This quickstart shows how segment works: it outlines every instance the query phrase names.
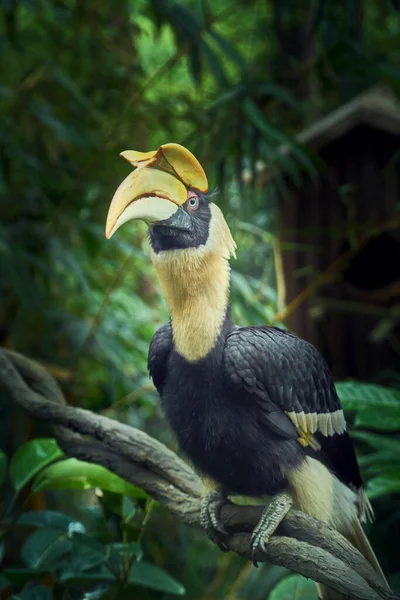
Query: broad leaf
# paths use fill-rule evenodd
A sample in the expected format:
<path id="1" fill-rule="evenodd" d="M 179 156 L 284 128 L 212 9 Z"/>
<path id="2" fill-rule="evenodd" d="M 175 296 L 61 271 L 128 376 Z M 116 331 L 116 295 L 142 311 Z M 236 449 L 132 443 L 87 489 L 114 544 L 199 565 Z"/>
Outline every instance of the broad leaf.
<path id="1" fill-rule="evenodd" d="M 46 527 L 62 531 L 66 533 L 72 533 L 76 532 L 83 533 L 85 532 L 85 528 L 83 524 L 64 513 L 57 511 L 48 510 L 46 511 L 31 511 L 23 513 L 18 519 L 16 523 L 18 525 L 26 525 L 38 527 Z"/>
<path id="2" fill-rule="evenodd" d="M 103 582 L 115 582 L 116 580 L 115 576 L 103 565 L 93 570 L 82 571 L 76 563 L 70 563 L 64 568 L 63 568 L 59 575 L 59 581 L 62 582 L 94 581 Z"/>
<path id="3" fill-rule="evenodd" d="M 110 572 L 103 563 L 105 561 L 108 549 L 96 540 L 84 534 L 75 534 L 72 539 L 72 543 L 71 558 L 62 569 L 59 576 L 60 581 L 87 580 L 114 581 L 115 577 Z"/>
<path id="4" fill-rule="evenodd" d="M 112 585 L 103 583 L 97 586 L 90 591 L 86 591 L 82 597 L 82 593 L 74 597 L 68 598 L 68 600 L 98 600 L 102 599 L 106 600 L 111 600 L 117 598 L 120 600 L 121 596 L 120 591 L 117 596 L 115 592 L 115 594 L 110 596 L 105 594 L 108 590 L 112 590 Z M 132 597 L 128 600 L 133 600 Z"/>
<path id="5" fill-rule="evenodd" d="M 13 456 L 10 463 L 10 476 L 13 486 L 16 491 L 20 491 L 39 471 L 52 462 L 62 457 L 63 453 L 59 448 L 55 440 L 50 438 L 42 438 L 33 440 L 25 443 L 19 448 Z"/>
<path id="6" fill-rule="evenodd" d="M 83 489 L 85 490 L 97 488 L 128 496 L 137 497 L 143 496 L 143 491 L 125 481 L 121 478 L 100 465 L 89 463 L 72 458 L 58 462 L 45 469 L 35 480 L 33 484 L 33 491 L 37 492 L 42 490 L 67 489 Z"/>
<path id="7" fill-rule="evenodd" d="M 73 543 L 72 552 L 72 563 L 80 571 L 86 571 L 91 569 L 96 566 L 100 565 L 106 557 L 107 547 L 103 545 L 93 538 L 84 534 L 76 533 L 72 539 Z"/>
<path id="8" fill-rule="evenodd" d="M 395 389 L 385 387 L 373 384 L 369 384 L 352 381 L 337 383 L 336 387 L 343 406 L 347 410 L 351 410 L 356 411 L 356 425 L 370 428 L 391 431 L 396 430 L 400 428 L 400 391 Z"/>
<path id="9" fill-rule="evenodd" d="M 315 583 L 299 575 L 291 575 L 286 577 L 275 586 L 269 597 L 269 600 L 318 600 L 318 595 L 316 589 Z"/>
<path id="10" fill-rule="evenodd" d="M 400 428 L 400 403 L 398 407 L 388 410 L 383 407 L 375 406 L 377 407 L 372 407 L 367 411 L 363 411 L 358 413 L 355 420 L 355 425 L 361 427 L 365 427 L 377 430 L 396 431 Z"/>
<path id="11" fill-rule="evenodd" d="M 22 548 L 21 552 L 21 556 L 26 565 L 32 568 L 51 567 L 57 559 L 66 554 L 72 549 L 72 542 L 64 537 L 66 536 L 59 531 L 51 529 L 38 529 L 27 539 Z"/>
<path id="12" fill-rule="evenodd" d="M 352 437 L 356 438 L 363 441 L 367 443 L 372 447 L 378 450 L 387 452 L 392 453 L 397 459 L 400 455 L 400 439 L 396 438 L 372 433 L 362 431 L 352 430 Z"/>
<path id="13" fill-rule="evenodd" d="M 129 498 L 125 496 L 124 496 L 123 500 L 122 509 L 122 515 L 125 523 L 129 522 L 135 515 L 136 513 L 136 508 Z"/>
<path id="14" fill-rule="evenodd" d="M 395 493 L 400 494 L 400 477 L 394 478 L 393 476 L 384 474 L 370 480 L 367 484 L 367 488 L 366 489 L 368 497 L 372 499 L 378 497 L 386 495 Z"/>
<path id="15" fill-rule="evenodd" d="M 172 594 L 181 595 L 185 594 L 185 588 L 167 573 L 158 567 L 149 563 L 143 562 L 135 562 L 130 569 L 128 581 L 137 585 L 152 589 L 166 592 Z"/>
<path id="16" fill-rule="evenodd" d="M 107 548 L 108 548 L 110 552 L 120 555 L 125 555 L 136 556 L 137 560 L 141 560 L 143 553 L 141 546 L 135 542 L 131 542 L 127 543 L 116 543 L 108 544 Z"/>
<path id="17" fill-rule="evenodd" d="M 400 469 L 399 455 L 396 455 L 395 452 L 378 451 L 376 452 L 371 452 L 364 454 L 358 456 L 358 462 L 362 470 L 370 474 L 376 473 L 377 474 L 381 473 L 387 468 L 392 468 L 396 461 L 398 465 L 396 468 Z"/>
<path id="18" fill-rule="evenodd" d="M 42 585 L 38 585 L 38 586 L 26 589 L 12 596 L 12 600 L 52 600 L 52 594 L 50 589 L 46 586 Z"/>

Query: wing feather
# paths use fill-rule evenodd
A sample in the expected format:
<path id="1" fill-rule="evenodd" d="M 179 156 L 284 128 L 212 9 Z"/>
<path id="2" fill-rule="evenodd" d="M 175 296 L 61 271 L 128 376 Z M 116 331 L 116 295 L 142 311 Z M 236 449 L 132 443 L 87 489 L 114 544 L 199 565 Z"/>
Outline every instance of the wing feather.
<path id="1" fill-rule="evenodd" d="M 277 406 L 289 416 L 294 424 L 305 432 L 312 434 L 319 431 L 326 436 L 344 432 L 345 422 L 338 397 L 328 368 L 323 358 L 312 345 L 288 332 L 273 327 L 248 327 L 237 329 L 228 336 L 224 352 L 225 367 L 233 383 L 244 387 L 249 391 Z"/>
<path id="2" fill-rule="evenodd" d="M 158 329 L 154 335 L 150 343 L 148 357 L 148 367 L 150 375 L 159 394 L 161 395 L 166 373 L 167 364 L 167 360 L 172 348 L 172 328 L 169 322 Z"/>
<path id="3" fill-rule="evenodd" d="M 227 337 L 224 352 L 224 369 L 232 386 L 246 390 L 254 398 L 265 414 L 276 413 L 280 411 L 286 415 L 296 429 L 299 442 L 321 458 L 326 455 L 326 460 L 342 480 L 358 488 L 362 483 L 353 447 L 346 431 L 346 423 L 334 383 L 326 363 L 322 356 L 312 345 L 289 332 L 272 327 L 245 327 L 237 329 Z M 273 426 L 275 433 L 280 426 L 288 436 L 289 426 L 275 416 Z"/>

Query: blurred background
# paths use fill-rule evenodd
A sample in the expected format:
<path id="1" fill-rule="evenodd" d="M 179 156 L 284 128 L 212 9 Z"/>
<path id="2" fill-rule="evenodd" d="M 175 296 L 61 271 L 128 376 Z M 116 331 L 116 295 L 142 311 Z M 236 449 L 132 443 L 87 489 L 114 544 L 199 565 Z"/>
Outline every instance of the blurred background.
<path id="1" fill-rule="evenodd" d="M 97 0 L 1 0 L 0 143 L 0 344 L 37 360 L 58 380 L 69 403 L 139 426 L 174 449 L 174 440 L 162 417 L 157 396 L 147 374 L 147 350 L 152 334 L 168 318 L 147 253 L 145 228 L 136 224 L 125 227 L 107 243 L 103 226 L 112 194 L 131 168 L 117 155 L 126 148 L 147 151 L 172 140 L 189 147 L 202 163 L 238 244 L 238 259 L 232 265 L 232 309 L 237 324 L 272 324 L 289 328 L 318 346 L 335 375 L 377 520 L 367 531 L 392 587 L 400 589 L 400 9 L 399 0 L 177 0 Z M 200 533 L 179 525 L 172 516 L 138 490 L 78 462 L 63 460 L 48 428 L 30 420 L 20 410 L 3 408 L 0 417 L 0 593 L 5 598 L 83 600 L 112 598 L 168 599 L 179 593 L 192 600 L 316 599 L 312 583 L 267 564 L 257 570 L 234 554 L 223 555 Z"/>

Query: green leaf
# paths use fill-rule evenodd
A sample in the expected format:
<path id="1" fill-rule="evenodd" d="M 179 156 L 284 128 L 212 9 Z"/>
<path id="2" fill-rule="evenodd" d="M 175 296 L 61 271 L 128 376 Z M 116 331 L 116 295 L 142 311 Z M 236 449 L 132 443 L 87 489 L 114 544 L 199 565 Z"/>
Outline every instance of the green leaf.
<path id="1" fill-rule="evenodd" d="M 54 564 L 55 560 L 68 553 L 72 547 L 71 541 L 66 539 L 64 534 L 60 534 L 60 531 L 51 529 L 38 529 L 27 539 L 22 548 L 21 552 L 21 556 L 26 565 L 31 568 L 48 567 Z"/>
<path id="2" fill-rule="evenodd" d="M 359 427 L 365 427 L 377 430 L 390 431 L 395 431 L 400 429 L 400 405 L 394 410 L 387 410 L 383 407 L 376 406 L 368 411 L 364 411 L 357 414 L 355 421 L 355 425 Z"/>
<path id="3" fill-rule="evenodd" d="M 246 66 L 246 61 L 244 58 L 234 45 L 229 42 L 228 40 L 213 29 L 208 32 L 209 34 L 219 46 L 220 48 L 231 61 L 235 63 L 243 70 Z"/>
<path id="4" fill-rule="evenodd" d="M 98 600 L 102 599 L 106 600 L 111 600 L 117 598 L 121 600 L 121 595 L 120 591 L 117 596 L 116 593 L 110 595 L 106 594 L 109 590 L 112 590 L 112 586 L 109 584 L 105 584 L 103 583 L 93 589 L 85 592 L 83 596 L 80 595 L 70 599 L 71 600 Z M 132 596 L 128 599 L 132 600 Z"/>
<path id="5" fill-rule="evenodd" d="M 276 585 L 269 596 L 269 600 L 318 600 L 318 596 L 315 584 L 311 581 L 299 575 L 291 575 L 286 577 Z"/>
<path id="6" fill-rule="evenodd" d="M 389 465 L 381 466 L 379 475 L 381 476 L 390 478 L 395 481 L 399 481 L 400 483 L 400 462 L 397 463 L 399 464 L 393 464 Z"/>
<path id="7" fill-rule="evenodd" d="M 309 157 L 309 153 L 295 140 L 270 124 L 267 120 L 262 112 L 257 105 L 251 98 L 248 97 L 243 100 L 243 108 L 250 121 L 267 141 L 273 141 L 279 144 L 276 148 L 276 159 L 279 160 L 280 155 L 283 154 L 283 147 L 287 147 L 297 159 L 307 170 L 310 174 L 315 175 L 317 174 L 316 168 L 312 161 Z"/>
<path id="8" fill-rule="evenodd" d="M 141 546 L 135 542 L 130 542 L 128 543 L 116 543 L 108 544 L 107 548 L 108 547 L 112 553 L 120 554 L 125 555 L 131 555 L 136 556 L 137 560 L 141 560 L 143 553 Z"/>
<path id="9" fill-rule="evenodd" d="M 224 91 L 209 105 L 208 110 L 213 110 L 223 104 L 231 104 L 244 93 L 245 89 L 242 84 L 238 84 L 225 91 Z M 218 152 L 218 149 L 215 150 Z"/>
<path id="10" fill-rule="evenodd" d="M 202 67 L 201 56 L 197 45 L 190 45 L 188 49 L 187 55 L 190 67 L 190 71 L 192 76 L 195 83 L 199 85 L 202 79 Z"/>
<path id="11" fill-rule="evenodd" d="M 356 411 L 356 415 L 355 425 L 361 426 L 389 431 L 400 429 L 400 391 L 398 390 L 377 385 L 352 381 L 337 383 L 336 387 L 344 409 Z"/>
<path id="12" fill-rule="evenodd" d="M 374 448 L 380 451 L 388 452 L 393 454 L 393 456 L 398 458 L 400 455 L 400 439 L 392 437 L 362 431 L 352 430 L 352 437 L 356 438 L 367 443 Z"/>
<path id="13" fill-rule="evenodd" d="M 123 500 L 122 509 L 122 515 L 125 523 L 127 523 L 135 516 L 136 512 L 136 508 L 129 498 L 124 496 Z"/>
<path id="14" fill-rule="evenodd" d="M 0 452 L 0 486 L 2 485 L 4 481 L 6 476 L 7 464 L 7 457 L 5 453 L 1 451 Z"/>
<path id="15" fill-rule="evenodd" d="M 375 384 L 371 384 L 355 381 L 337 382 L 336 384 L 336 388 L 342 402 L 346 404 L 346 408 L 350 410 L 359 408 L 362 405 L 376 404 L 377 399 L 384 404 L 391 406 L 394 404 L 400 403 L 400 391 L 396 389 L 380 386 Z"/>
<path id="16" fill-rule="evenodd" d="M 127 482 L 102 466 L 86 462 L 71 458 L 59 462 L 45 469 L 35 480 L 33 484 L 33 491 L 36 492 L 43 490 L 66 489 L 83 489 L 85 490 L 98 488 L 116 493 L 134 497 L 142 497 L 145 495 L 143 491 Z"/>
<path id="17" fill-rule="evenodd" d="M 122 517 L 123 511 L 123 498 L 126 498 L 126 496 L 121 497 L 121 494 L 112 492 L 103 489 L 103 494 L 100 499 L 101 503 L 105 510 L 106 519 L 110 512 Z"/>
<path id="18" fill-rule="evenodd" d="M 50 589 L 46 586 L 42 585 L 38 585 L 38 586 L 27 589 L 20 592 L 12 596 L 12 600 L 52 600 L 52 594 Z"/>
<path id="19" fill-rule="evenodd" d="M 366 488 L 367 494 L 370 499 L 390 494 L 396 493 L 400 493 L 400 478 L 395 479 L 390 474 L 376 477 L 369 481 Z"/>
<path id="20" fill-rule="evenodd" d="M 106 557 L 107 547 L 103 545 L 93 538 L 84 534 L 77 533 L 73 536 L 72 561 L 77 571 L 85 571 L 101 564 Z"/>
<path id="21" fill-rule="evenodd" d="M 297 111 L 301 111 L 301 106 L 299 102 L 289 88 L 272 82 L 259 84 L 256 89 L 258 93 L 264 95 L 268 95 L 276 98 L 285 104 Z"/>
<path id="22" fill-rule="evenodd" d="M 102 566 L 93 571 L 82 571 L 76 563 L 70 563 L 60 572 L 59 577 L 59 582 L 67 582 L 90 581 L 96 581 L 115 582 L 116 580 L 115 576 L 104 566 Z"/>
<path id="23" fill-rule="evenodd" d="M 216 55 L 204 39 L 199 39 L 198 45 L 200 49 L 202 54 L 206 59 L 215 78 L 218 84 L 222 87 L 227 85 L 227 79 L 222 66 L 217 56 Z"/>
<path id="24" fill-rule="evenodd" d="M 15 490 L 19 491 L 42 469 L 50 463 L 62 457 L 63 453 L 59 448 L 55 440 L 51 438 L 40 438 L 24 443 L 16 452 L 13 456 L 10 463 L 10 478 Z"/>
<path id="25" fill-rule="evenodd" d="M 16 522 L 17 525 L 33 526 L 38 527 L 47 527 L 65 532 L 72 533 L 76 532 L 84 533 L 85 529 L 84 525 L 78 521 L 67 515 L 58 511 L 46 510 L 48 511 L 36 511 L 26 512 L 21 515 Z"/>
<path id="26" fill-rule="evenodd" d="M 379 472 L 387 466 L 392 466 L 395 460 L 400 458 L 395 452 L 381 451 L 376 452 L 371 452 L 358 456 L 358 462 L 362 470 L 368 470 L 368 472 Z"/>
<path id="27" fill-rule="evenodd" d="M 75 534 L 72 539 L 73 545 L 71 551 L 71 559 L 67 561 L 65 567 L 61 570 L 59 578 L 62 581 L 83 580 L 87 579 L 92 580 L 107 580 L 114 581 L 115 577 L 110 572 L 103 564 L 106 558 L 108 548 L 93 538 L 83 534 Z"/>
<path id="28" fill-rule="evenodd" d="M 172 594 L 181 595 L 185 594 L 185 588 L 178 582 L 163 570 L 156 566 L 146 562 L 135 562 L 132 566 L 130 570 L 128 579 L 129 583 L 133 583 L 147 588 L 166 592 Z"/>

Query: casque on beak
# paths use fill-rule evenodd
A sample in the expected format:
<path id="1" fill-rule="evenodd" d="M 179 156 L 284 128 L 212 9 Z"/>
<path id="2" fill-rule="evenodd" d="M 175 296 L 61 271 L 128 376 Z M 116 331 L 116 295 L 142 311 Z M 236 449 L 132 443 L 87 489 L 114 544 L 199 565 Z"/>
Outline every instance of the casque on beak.
<path id="1" fill-rule="evenodd" d="M 188 218 L 185 212 L 180 208 L 186 201 L 188 197 L 188 188 L 194 188 L 206 193 L 208 186 L 207 178 L 202 167 L 192 153 L 181 145 L 172 143 L 161 146 L 157 151 L 147 152 L 125 151 L 120 154 L 137 169 L 130 173 L 117 189 L 111 202 L 107 218 L 105 235 L 108 240 L 118 228 L 127 221 L 140 219 L 149 224 L 159 223 L 167 220 L 179 211 L 177 222 L 178 228 L 187 229 L 188 225 Z"/>

